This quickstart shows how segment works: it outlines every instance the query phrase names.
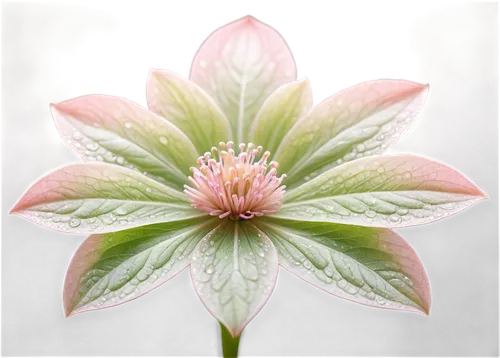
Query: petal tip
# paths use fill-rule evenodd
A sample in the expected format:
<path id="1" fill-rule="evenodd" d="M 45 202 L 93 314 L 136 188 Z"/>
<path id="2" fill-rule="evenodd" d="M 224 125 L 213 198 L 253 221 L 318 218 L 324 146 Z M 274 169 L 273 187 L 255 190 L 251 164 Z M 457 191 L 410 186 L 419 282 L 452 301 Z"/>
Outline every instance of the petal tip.
<path id="1" fill-rule="evenodd" d="M 8 215 L 19 215 L 20 207 L 19 203 L 21 202 L 22 196 L 14 205 L 9 211 L 7 214 Z"/>
<path id="2" fill-rule="evenodd" d="M 414 311 L 415 312 L 419 314 L 426 316 L 424 317 L 429 317 L 430 315 L 430 306 L 425 306 L 427 307 L 420 307 L 422 308 Z"/>
<path id="3" fill-rule="evenodd" d="M 66 319 L 68 319 L 82 312 L 83 311 L 79 311 L 77 310 L 78 311 L 72 310 L 74 311 L 69 310 L 65 310 L 64 314 Z M 84 310 L 83 312 L 85 312 Z"/>

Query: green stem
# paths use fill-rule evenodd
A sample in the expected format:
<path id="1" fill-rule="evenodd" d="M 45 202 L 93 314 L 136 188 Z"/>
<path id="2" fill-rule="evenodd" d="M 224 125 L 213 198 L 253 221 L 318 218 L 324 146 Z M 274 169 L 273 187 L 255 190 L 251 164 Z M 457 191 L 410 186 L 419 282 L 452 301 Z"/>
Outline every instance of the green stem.
<path id="1" fill-rule="evenodd" d="M 238 354 L 239 343 L 241 334 L 237 337 L 233 337 L 227 328 L 221 323 L 220 324 L 221 330 L 222 350 L 224 358 L 237 358 Z"/>

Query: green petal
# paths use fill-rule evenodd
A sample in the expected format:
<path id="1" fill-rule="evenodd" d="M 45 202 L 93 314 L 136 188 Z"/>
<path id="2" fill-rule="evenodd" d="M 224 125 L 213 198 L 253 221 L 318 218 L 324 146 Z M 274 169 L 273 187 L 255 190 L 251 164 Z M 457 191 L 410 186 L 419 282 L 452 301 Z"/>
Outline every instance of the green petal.
<path id="1" fill-rule="evenodd" d="M 74 233 L 105 233 L 160 222 L 174 221 L 197 217 L 208 216 L 203 212 L 192 208 L 185 195 L 130 169 L 105 163 L 81 163 L 63 167 L 49 174 L 33 184 L 10 212 L 18 214 L 36 223 L 56 230 Z"/>
<path id="2" fill-rule="evenodd" d="M 172 72 L 157 70 L 150 70 L 147 86 L 147 95 L 148 105 L 151 110 L 167 119 L 183 131 L 192 141 L 200 155 L 208 151 L 222 141 L 226 142 L 232 139 L 231 129 L 228 121 L 213 99 L 194 83 Z"/>
<path id="3" fill-rule="evenodd" d="M 182 131 L 166 120 L 137 104 L 122 98 L 103 95 L 90 95 L 80 97 L 51 106 L 54 119 L 61 136 L 66 144 L 84 161 L 102 161 L 133 169 L 174 188 L 181 189 L 187 182 L 187 177 L 190 173 L 189 168 L 197 163 L 198 153 L 189 139 Z"/>
<path id="4" fill-rule="evenodd" d="M 228 329 L 234 337 L 239 335 L 248 322 L 258 313 L 271 294 L 276 282 L 278 269 L 278 263 L 277 252 L 270 240 L 249 221 L 236 221 L 224 220 L 219 227 L 201 241 L 194 251 L 192 258 L 191 271 L 194 287 L 200 298 L 210 313 Z"/>
<path id="5" fill-rule="evenodd" d="M 250 136 L 250 142 L 254 143 L 261 146 L 272 153 L 275 153 L 282 140 L 298 119 L 312 107 L 312 94 L 309 80 L 306 78 L 301 80 L 286 84 L 274 91 L 263 104 L 254 121 Z"/>
<path id="6" fill-rule="evenodd" d="M 460 173 L 445 165 L 424 158 L 411 155 L 392 155 L 390 156 L 373 156 L 346 163 L 330 170 L 286 194 L 284 198 L 284 205 L 272 216 L 307 221 L 326 221 L 368 226 L 391 227 L 399 227 L 420 224 L 441 219 L 464 209 L 478 201 L 485 198 L 485 194 Z"/>
<path id="7" fill-rule="evenodd" d="M 287 174 L 287 187 L 293 188 L 338 165 L 361 157 L 383 153 L 402 136 L 417 117 L 428 93 L 428 86 L 402 80 L 378 80 L 359 84 L 330 97 L 315 107 L 299 120 L 282 142 L 274 158 L 280 165 L 280 171 Z"/>
<path id="8" fill-rule="evenodd" d="M 217 219 L 206 220 L 202 222 L 198 219 L 171 223 L 155 224 L 113 233 L 94 235 L 89 236 L 81 245 L 76 252 L 69 266 L 64 285 L 64 291 L 63 295 L 65 312 L 67 316 L 86 311 L 109 307 L 127 302 L 144 294 L 164 283 L 190 264 L 190 254 L 199 241 L 218 223 Z"/>
<path id="9" fill-rule="evenodd" d="M 257 225 L 271 239 L 278 251 L 280 264 L 295 275 L 320 288 L 339 297 L 370 306 L 420 312 L 428 315 L 430 307 L 430 289 L 427 275 L 416 253 L 406 241 L 390 229 L 374 228 L 328 223 L 298 222 L 283 220 L 262 218 Z"/>

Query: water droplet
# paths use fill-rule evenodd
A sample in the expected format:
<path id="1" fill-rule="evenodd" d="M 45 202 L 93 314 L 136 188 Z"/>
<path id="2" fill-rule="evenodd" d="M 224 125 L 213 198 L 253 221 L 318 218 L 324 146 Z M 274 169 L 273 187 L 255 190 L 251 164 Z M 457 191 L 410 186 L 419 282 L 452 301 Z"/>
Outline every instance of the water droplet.
<path id="1" fill-rule="evenodd" d="M 106 217 L 101 220 L 107 225 L 111 225 L 113 222 L 113 220 L 111 218 L 107 217 Z"/>
<path id="2" fill-rule="evenodd" d="M 453 210 L 455 208 L 455 204 L 451 203 L 447 203 L 443 205 L 442 208 L 448 210 Z"/>
<path id="3" fill-rule="evenodd" d="M 125 125 L 126 128 L 129 129 L 133 126 L 132 125 L 130 122 L 126 122 Z"/>
<path id="4" fill-rule="evenodd" d="M 382 132 L 387 132 L 391 131 L 391 126 L 387 124 L 382 127 Z"/>
<path id="5" fill-rule="evenodd" d="M 205 270 L 206 273 L 208 274 L 212 274 L 214 271 L 215 270 L 213 265 L 208 265 Z"/>
<path id="6" fill-rule="evenodd" d="M 409 210 L 405 208 L 400 208 L 402 209 L 399 209 L 395 212 L 399 215 L 403 216 L 408 214 Z"/>
<path id="7" fill-rule="evenodd" d="M 91 151 L 96 151 L 99 147 L 100 146 L 96 143 L 92 142 L 93 143 L 89 143 L 85 145 L 86 148 Z"/>
<path id="8" fill-rule="evenodd" d="M 368 292 L 365 297 L 371 300 L 375 299 L 376 296 L 375 293 L 371 292 Z"/>
<path id="9" fill-rule="evenodd" d="M 116 215 L 125 215 L 129 212 L 128 211 L 121 207 L 117 208 L 118 209 L 114 210 L 114 212 Z"/>
<path id="10" fill-rule="evenodd" d="M 161 136 L 160 135 L 159 140 L 163 145 L 167 145 L 168 144 L 168 140 L 163 136 Z"/>
<path id="11" fill-rule="evenodd" d="M 79 219 L 72 219 L 71 221 L 70 219 L 69 225 L 70 227 L 75 228 L 79 226 L 81 222 L 81 220 Z"/>
<path id="12" fill-rule="evenodd" d="M 338 280 L 337 285 L 338 287 L 343 289 L 344 288 L 347 286 L 347 281 L 343 279 L 339 281 Z"/>
<path id="13" fill-rule="evenodd" d="M 372 210 L 369 210 L 365 212 L 365 215 L 370 218 L 374 218 L 377 214 L 376 212 Z"/>
<path id="14" fill-rule="evenodd" d="M 117 164 L 121 165 L 125 164 L 123 163 L 125 162 L 123 157 L 117 157 L 116 160 Z"/>
<path id="15" fill-rule="evenodd" d="M 326 276 L 331 277 L 329 278 L 333 277 L 334 271 L 333 273 L 333 269 L 329 266 L 328 266 L 324 268 L 324 272 Z"/>
<path id="16" fill-rule="evenodd" d="M 390 218 L 391 221 L 395 223 L 399 222 L 400 220 L 401 222 L 401 217 L 398 215 L 391 215 Z"/>
<path id="17" fill-rule="evenodd" d="M 78 141 L 82 139 L 83 138 L 81 133 L 77 131 L 75 131 L 73 135 L 73 139 L 77 140 Z"/>
<path id="18" fill-rule="evenodd" d="M 151 193 L 151 188 L 147 187 L 146 190 L 146 192 Z"/>
<path id="19" fill-rule="evenodd" d="M 359 152 L 363 152 L 365 149 L 365 145 L 361 144 L 359 144 L 356 146 L 356 150 Z"/>

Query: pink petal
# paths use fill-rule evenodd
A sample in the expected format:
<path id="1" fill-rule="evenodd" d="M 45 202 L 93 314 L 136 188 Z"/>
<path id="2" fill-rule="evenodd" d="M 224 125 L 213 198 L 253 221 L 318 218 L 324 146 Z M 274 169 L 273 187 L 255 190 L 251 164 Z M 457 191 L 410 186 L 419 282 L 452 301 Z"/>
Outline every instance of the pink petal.
<path id="1" fill-rule="evenodd" d="M 102 161 L 130 168 L 147 175 L 170 186 L 181 189 L 186 182 L 186 178 L 189 173 L 189 167 L 196 163 L 198 153 L 188 137 L 179 129 L 168 121 L 134 102 L 118 97 L 103 95 L 87 95 L 62 102 L 51 106 L 55 123 L 65 143 L 81 158 L 85 161 Z"/>
<path id="2" fill-rule="evenodd" d="M 295 62 L 288 46 L 282 36 L 274 29 L 251 16 L 245 16 L 214 31 L 201 46 L 194 58 L 191 69 L 190 79 L 199 85 L 213 97 L 223 110 L 230 122 L 236 143 L 245 142 L 248 137 L 249 130 L 256 114 L 264 101 L 276 88 L 285 83 L 296 79 L 296 69 Z"/>

